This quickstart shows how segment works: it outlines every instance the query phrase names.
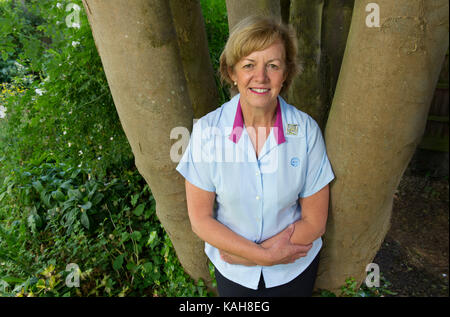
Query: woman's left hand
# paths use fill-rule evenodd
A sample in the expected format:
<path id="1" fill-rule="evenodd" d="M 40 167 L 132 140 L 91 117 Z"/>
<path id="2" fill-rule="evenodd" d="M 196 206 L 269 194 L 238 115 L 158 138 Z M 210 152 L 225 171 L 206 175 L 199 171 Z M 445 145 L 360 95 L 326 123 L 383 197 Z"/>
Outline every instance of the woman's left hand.
<path id="1" fill-rule="evenodd" d="M 221 250 L 219 250 L 220 254 L 222 260 L 230 264 L 238 264 L 246 266 L 256 266 L 256 264 L 249 260 L 242 257 L 231 254 Z"/>

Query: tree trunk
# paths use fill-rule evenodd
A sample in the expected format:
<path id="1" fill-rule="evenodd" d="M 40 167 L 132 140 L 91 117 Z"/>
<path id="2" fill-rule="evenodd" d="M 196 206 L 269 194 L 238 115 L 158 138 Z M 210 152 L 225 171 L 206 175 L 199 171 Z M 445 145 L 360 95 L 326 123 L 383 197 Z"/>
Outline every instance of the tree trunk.
<path id="1" fill-rule="evenodd" d="M 228 21 L 229 29 L 230 33 L 232 29 L 239 21 L 251 15 L 256 15 L 273 16 L 277 18 L 281 21 L 280 0 L 226 0 L 226 4 L 228 16 Z"/>
<path id="2" fill-rule="evenodd" d="M 354 0 L 291 0 L 290 23 L 296 31 L 299 49 L 298 54 L 298 59 L 302 66 L 303 70 L 294 80 L 287 94 L 288 102 L 310 115 L 317 121 L 323 132 L 331 104 L 343 56 L 351 18 Z"/>
<path id="3" fill-rule="evenodd" d="M 219 100 L 217 87 L 214 76 L 214 72 L 210 58 L 206 33 L 203 17 L 200 4 L 198 0 L 187 0 L 183 1 L 175 0 L 170 0 L 170 4 L 174 23 L 177 35 L 183 67 L 195 118 L 199 118 L 218 107 Z"/>
<path id="4" fill-rule="evenodd" d="M 321 40 L 321 58 L 319 68 L 321 82 L 320 89 L 320 93 L 323 102 L 322 111 L 323 111 L 321 124 L 324 126 L 331 106 L 343 58 L 350 26 L 351 22 L 354 0 L 325 0 L 323 11 L 322 31 Z"/>
<path id="5" fill-rule="evenodd" d="M 322 15 L 323 14 L 324 0 L 291 0 L 290 17 L 290 22 L 296 32 L 298 43 L 298 59 L 302 66 L 302 71 L 299 75 L 295 77 L 288 92 L 288 101 L 297 108 L 307 113 L 314 118 L 322 129 L 325 123 L 326 105 L 323 100 L 324 98 L 321 94 L 323 84 L 323 80 L 319 71 L 321 55 Z"/>
<path id="6" fill-rule="evenodd" d="M 328 154 L 336 176 L 331 186 L 330 212 L 316 287 L 337 291 L 345 282 L 346 278 L 353 277 L 360 284 L 364 279 L 366 265 L 372 262 L 389 228 L 394 193 L 423 133 L 430 104 L 448 44 L 449 0 L 424 1 L 420 0 L 377 0 L 380 10 L 380 27 L 367 27 L 366 22 L 366 6 L 371 0 L 357 0 L 355 4 L 343 62 L 325 132 Z"/>
<path id="7" fill-rule="evenodd" d="M 184 179 L 175 171 L 176 163 L 172 162 L 169 154 L 173 142 L 170 138 L 170 133 L 173 127 L 183 127 L 192 128 L 193 111 L 184 74 L 169 4 L 166 0 L 83 0 L 84 5 L 120 120 L 133 152 L 137 168 L 150 187 L 156 202 L 157 215 L 173 243 L 177 255 L 185 271 L 195 279 L 202 278 L 210 287 L 211 283 L 208 267 L 208 261 L 204 251 L 204 243 L 192 232 L 188 216 L 185 195 Z"/>
<path id="8" fill-rule="evenodd" d="M 281 18 L 283 23 L 287 24 L 289 23 L 290 11 L 290 4 L 291 0 L 280 0 L 280 10 Z"/>

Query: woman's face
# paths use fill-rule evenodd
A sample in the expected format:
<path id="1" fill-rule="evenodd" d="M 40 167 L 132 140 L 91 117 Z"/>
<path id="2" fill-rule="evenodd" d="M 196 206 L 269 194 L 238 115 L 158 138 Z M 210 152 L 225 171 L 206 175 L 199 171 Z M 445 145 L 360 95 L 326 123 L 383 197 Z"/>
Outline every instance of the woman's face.
<path id="1" fill-rule="evenodd" d="M 229 70 L 230 78 L 237 83 L 237 87 L 241 95 L 240 100 L 242 104 L 248 107 L 261 108 L 266 108 L 275 107 L 279 93 L 286 78 L 285 51 L 284 45 L 281 41 L 277 41 L 267 48 L 261 51 L 256 51 L 247 56 L 243 57 L 233 68 Z"/>

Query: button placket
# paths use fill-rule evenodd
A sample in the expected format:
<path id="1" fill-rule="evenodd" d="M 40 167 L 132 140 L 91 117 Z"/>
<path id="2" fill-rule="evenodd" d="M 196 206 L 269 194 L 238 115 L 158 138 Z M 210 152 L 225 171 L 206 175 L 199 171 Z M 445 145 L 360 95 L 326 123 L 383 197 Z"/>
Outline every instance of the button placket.
<path id="1" fill-rule="evenodd" d="M 259 241 L 261 239 L 263 231 L 263 221 L 262 217 L 263 213 L 263 176 L 261 172 L 260 162 L 258 159 L 256 167 L 255 176 L 257 178 L 258 186 L 258 192 L 255 196 L 255 200 L 258 207 L 255 211 L 256 211 L 255 216 L 256 223 L 258 228 L 258 235 L 257 240 Z"/>

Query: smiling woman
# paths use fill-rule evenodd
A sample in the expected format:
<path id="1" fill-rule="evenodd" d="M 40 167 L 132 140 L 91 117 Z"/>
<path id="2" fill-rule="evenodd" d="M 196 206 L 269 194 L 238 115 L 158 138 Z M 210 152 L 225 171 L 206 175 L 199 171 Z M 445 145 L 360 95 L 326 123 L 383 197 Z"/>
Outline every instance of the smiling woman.
<path id="1" fill-rule="evenodd" d="M 219 294 L 223 296 L 310 296 L 314 285 L 328 210 L 328 184 L 334 177 L 319 127 L 311 117 L 288 104 L 278 95 L 288 87 L 297 71 L 295 38 L 289 28 L 271 18 L 250 17 L 239 23 L 232 31 L 220 59 L 221 77 L 239 93 L 228 102 L 198 120 L 193 129 L 190 142 L 177 168 L 186 180 L 186 194 L 188 211 L 192 229 L 205 243 L 205 251 L 214 266 Z M 236 161 L 196 160 L 204 153 L 216 153 L 222 151 L 221 144 L 235 155 Z M 200 147 L 198 141 L 205 143 Z M 213 134 L 207 131 L 219 131 Z"/>
<path id="2" fill-rule="evenodd" d="M 220 69 L 222 80 L 232 85 L 232 89 L 237 90 L 240 94 L 240 104 L 242 111 L 245 125 L 248 129 L 249 136 L 258 156 L 270 132 L 271 128 L 275 123 L 276 117 L 277 99 L 280 93 L 288 89 L 293 77 L 297 74 L 299 68 L 296 60 L 297 50 L 295 36 L 290 28 L 269 18 L 253 16 L 243 20 L 234 27 L 223 51 L 220 58 Z"/>
<path id="3" fill-rule="evenodd" d="M 242 59 L 234 67 L 228 66 L 228 72 L 230 77 L 236 85 L 241 95 L 241 105 L 245 108 L 249 107 L 262 108 L 270 108 L 275 109 L 277 104 L 277 98 L 280 92 L 286 77 L 285 52 L 283 42 L 277 41 L 264 50 L 254 52 Z"/>
<path id="4" fill-rule="evenodd" d="M 234 80 L 230 77 L 229 68 L 234 66 L 243 58 L 255 52 L 263 50 L 267 48 L 276 42 L 283 44 L 284 54 L 283 58 L 285 63 L 286 78 L 285 78 L 281 93 L 285 92 L 300 69 L 296 60 L 297 52 L 297 46 L 294 31 L 289 27 L 268 18 L 257 17 L 253 16 L 245 19 L 240 22 L 231 30 L 231 34 L 220 57 L 220 70 L 222 81 L 232 85 L 234 84 Z M 233 88 L 236 92 L 237 87 Z"/>

